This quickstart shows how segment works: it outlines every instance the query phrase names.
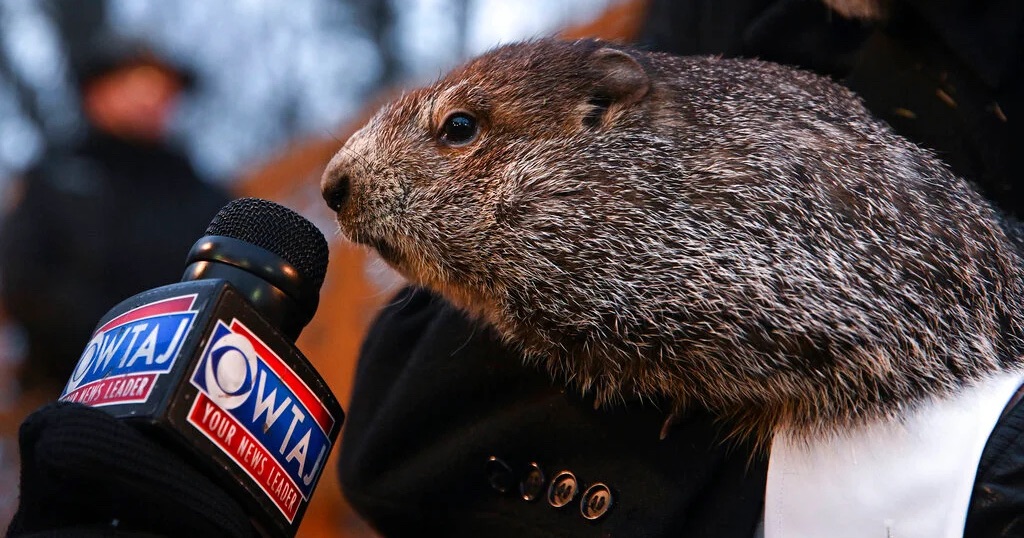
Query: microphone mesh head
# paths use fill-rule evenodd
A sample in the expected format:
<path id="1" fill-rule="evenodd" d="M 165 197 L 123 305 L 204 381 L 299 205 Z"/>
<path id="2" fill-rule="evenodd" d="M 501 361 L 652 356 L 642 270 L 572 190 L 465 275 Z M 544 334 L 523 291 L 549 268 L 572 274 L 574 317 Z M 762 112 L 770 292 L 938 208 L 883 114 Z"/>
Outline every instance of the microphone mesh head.
<path id="1" fill-rule="evenodd" d="M 326 275 L 328 260 L 328 245 L 323 233 L 309 221 L 289 208 L 267 200 L 256 198 L 239 198 L 226 204 L 211 221 L 205 234 L 229 237 L 256 245 L 277 255 L 289 263 L 297 270 L 304 280 L 319 290 Z"/>

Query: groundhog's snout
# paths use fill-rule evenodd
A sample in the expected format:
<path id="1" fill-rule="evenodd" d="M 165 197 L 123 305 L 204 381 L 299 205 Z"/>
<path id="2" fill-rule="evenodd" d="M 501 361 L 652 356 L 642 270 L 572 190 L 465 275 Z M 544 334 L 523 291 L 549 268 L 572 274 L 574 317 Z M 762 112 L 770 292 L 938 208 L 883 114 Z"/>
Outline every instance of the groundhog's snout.
<path id="1" fill-rule="evenodd" d="M 352 174 L 349 159 L 345 157 L 344 152 L 340 152 L 331 161 L 326 168 L 321 180 L 321 192 L 326 203 L 335 213 L 340 213 L 350 197 L 351 192 Z"/>
<path id="2" fill-rule="evenodd" d="M 337 212 L 341 211 L 349 197 L 351 181 L 348 172 L 328 169 L 325 173 L 321 183 L 322 195 L 326 203 L 333 211 Z"/>

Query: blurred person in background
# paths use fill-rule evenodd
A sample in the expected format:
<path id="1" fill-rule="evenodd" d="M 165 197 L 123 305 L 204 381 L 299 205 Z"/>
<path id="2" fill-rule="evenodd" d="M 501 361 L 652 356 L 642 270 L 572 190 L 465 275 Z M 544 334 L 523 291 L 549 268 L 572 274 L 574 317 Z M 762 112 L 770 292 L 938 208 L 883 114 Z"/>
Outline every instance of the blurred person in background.
<path id="1" fill-rule="evenodd" d="M 191 74 L 156 55 L 139 43 L 107 34 L 98 34 L 87 49 L 73 58 L 75 82 L 88 130 L 72 147 L 51 148 L 15 185 L 0 228 L 0 298 L 11 319 L 24 329 L 28 351 L 18 376 L 23 389 L 56 393 L 66 381 L 99 318 L 121 300 L 146 289 L 179 280 L 188 250 L 219 208 L 230 198 L 224 191 L 200 179 L 187 158 L 168 143 L 167 132 L 179 99 L 192 82 Z"/>

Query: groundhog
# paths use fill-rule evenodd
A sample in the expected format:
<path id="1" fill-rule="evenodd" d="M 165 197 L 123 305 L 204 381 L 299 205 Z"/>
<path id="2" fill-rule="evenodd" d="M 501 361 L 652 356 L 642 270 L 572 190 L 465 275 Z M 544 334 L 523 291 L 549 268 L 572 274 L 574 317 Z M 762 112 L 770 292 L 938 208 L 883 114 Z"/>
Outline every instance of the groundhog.
<path id="1" fill-rule="evenodd" d="M 670 401 L 675 411 L 700 404 L 720 417 L 738 434 L 765 440 L 781 430 L 802 438 L 899 416 L 927 399 L 948 396 L 982 377 L 1021 367 L 1024 264 L 994 208 L 932 155 L 873 118 L 854 94 L 830 80 L 798 70 L 757 60 L 670 56 L 592 40 L 543 39 L 503 46 L 468 62 L 429 87 L 410 91 L 377 113 L 331 160 L 322 179 L 323 194 L 347 238 L 372 247 L 411 282 L 430 288 L 491 325 L 526 356 L 601 402 L 637 398 Z"/>

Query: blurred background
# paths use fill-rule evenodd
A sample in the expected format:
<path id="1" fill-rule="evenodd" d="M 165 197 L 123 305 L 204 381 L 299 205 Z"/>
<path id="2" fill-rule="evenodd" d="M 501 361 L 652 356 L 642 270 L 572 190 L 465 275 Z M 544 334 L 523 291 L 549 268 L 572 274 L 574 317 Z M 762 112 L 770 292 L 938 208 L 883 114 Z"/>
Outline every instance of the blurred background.
<path id="1" fill-rule="evenodd" d="M 345 244 L 319 194 L 319 177 L 327 161 L 352 130 L 396 90 L 430 81 L 461 60 L 505 41 L 550 34 L 628 38 L 638 23 L 645 2 L 634 0 L 226 0 L 214 3 L 177 0 L 0 0 L 0 215 L 0 289 L 5 290 L 6 304 L 0 308 L 0 528 L 4 528 L 17 503 L 17 426 L 25 414 L 57 395 L 97 319 L 118 301 L 140 291 L 179 280 L 186 252 L 227 198 L 252 195 L 271 199 L 297 210 L 318 225 L 331 241 L 331 261 L 318 315 L 297 342 L 344 403 L 349 398 L 353 365 L 364 330 L 399 282 L 383 264 L 360 249 Z M 299 536 L 374 536 L 343 501 L 331 463 L 313 500 Z"/>
<path id="2" fill-rule="evenodd" d="M 298 138 L 326 136 L 357 114 L 368 98 L 381 87 L 429 81 L 461 59 L 483 51 L 500 42 L 553 32 L 562 26 L 595 17 L 611 0 L 231 0 L 213 3 L 120 0 L 62 1 L 3 0 L 0 4 L 0 177 L 8 178 L 31 165 L 49 145 L 65 143 L 80 132 L 83 121 L 74 88 L 75 71 L 99 31 L 140 39 L 158 55 L 192 70 L 199 83 L 181 103 L 171 126 L 173 138 L 181 145 L 205 180 L 229 184 Z"/>

